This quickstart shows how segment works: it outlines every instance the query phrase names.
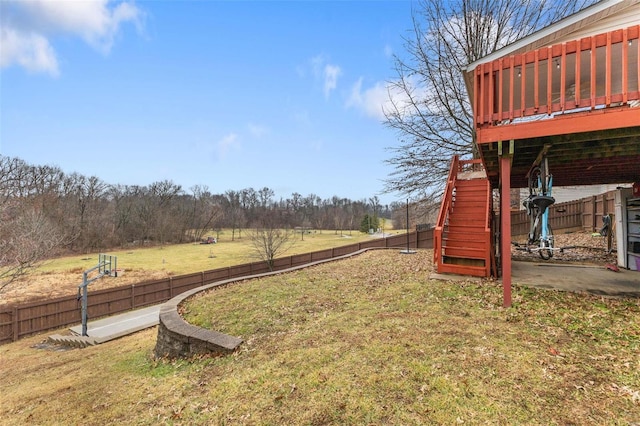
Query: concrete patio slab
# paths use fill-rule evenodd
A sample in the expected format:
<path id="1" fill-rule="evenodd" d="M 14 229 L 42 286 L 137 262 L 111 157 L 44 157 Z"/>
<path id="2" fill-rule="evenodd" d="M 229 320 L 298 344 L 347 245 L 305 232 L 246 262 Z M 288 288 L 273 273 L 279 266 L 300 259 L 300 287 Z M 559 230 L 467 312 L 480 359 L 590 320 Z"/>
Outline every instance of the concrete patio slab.
<path id="1" fill-rule="evenodd" d="M 603 266 L 572 264 L 540 263 L 526 262 L 512 262 L 512 282 L 533 287 L 555 289 L 567 291 L 582 292 L 607 296 L 632 297 L 640 297 L 640 272 L 620 268 L 618 272 L 612 271 Z"/>
<path id="2" fill-rule="evenodd" d="M 539 288 L 554 289 L 563 291 L 584 292 L 599 295 L 617 297 L 635 297 L 640 298 L 640 272 L 620 268 L 618 272 L 611 271 L 604 266 L 587 265 L 583 264 L 527 262 L 517 261 L 512 261 L 512 283 L 516 285 L 522 285 Z M 444 280 L 481 280 L 481 278 L 450 274 L 442 274 L 432 273 L 429 278 Z"/>

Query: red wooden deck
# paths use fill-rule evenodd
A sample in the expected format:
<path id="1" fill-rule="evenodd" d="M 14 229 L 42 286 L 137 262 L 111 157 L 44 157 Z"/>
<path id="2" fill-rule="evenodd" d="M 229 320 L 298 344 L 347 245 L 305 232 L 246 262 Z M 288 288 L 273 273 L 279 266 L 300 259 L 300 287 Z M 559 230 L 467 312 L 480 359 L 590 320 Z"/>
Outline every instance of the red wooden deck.
<path id="1" fill-rule="evenodd" d="M 640 181 L 640 24 L 567 42 L 511 55 L 481 63 L 472 70 L 470 86 L 477 141 L 484 166 L 493 188 L 500 188 L 502 213 L 509 210 L 510 187 L 527 187 L 527 175 L 532 166 L 540 161 L 543 155 L 547 157 L 555 186 L 615 183 L 628 183 Z M 511 289 L 510 232 L 509 214 L 501 214 L 502 274 L 505 306 L 511 305 Z"/>

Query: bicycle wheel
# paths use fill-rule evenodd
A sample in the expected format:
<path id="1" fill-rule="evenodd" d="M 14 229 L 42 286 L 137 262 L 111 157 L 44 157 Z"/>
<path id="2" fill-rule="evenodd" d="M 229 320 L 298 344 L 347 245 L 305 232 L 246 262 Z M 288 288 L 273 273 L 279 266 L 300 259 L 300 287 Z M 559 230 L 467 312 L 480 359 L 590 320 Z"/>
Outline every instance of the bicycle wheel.
<path id="1" fill-rule="evenodd" d="M 531 207 L 530 222 L 530 230 L 528 234 L 528 238 L 527 245 L 535 244 L 539 241 L 540 235 L 541 222 L 538 213 L 537 207 Z"/>
<path id="2" fill-rule="evenodd" d="M 532 168 L 528 178 L 529 196 L 543 195 L 540 193 L 540 188 L 539 184 L 541 172 L 541 169 L 538 165 Z"/>
<path id="3" fill-rule="evenodd" d="M 539 187 L 540 195 L 549 195 L 549 173 L 548 160 L 546 156 L 542 160 L 540 166 Z"/>
<path id="4" fill-rule="evenodd" d="M 554 246 L 552 229 L 550 225 L 547 225 L 547 236 L 546 240 L 540 240 L 540 248 L 539 253 L 540 257 L 544 260 L 549 260 L 553 255 L 553 250 Z"/>

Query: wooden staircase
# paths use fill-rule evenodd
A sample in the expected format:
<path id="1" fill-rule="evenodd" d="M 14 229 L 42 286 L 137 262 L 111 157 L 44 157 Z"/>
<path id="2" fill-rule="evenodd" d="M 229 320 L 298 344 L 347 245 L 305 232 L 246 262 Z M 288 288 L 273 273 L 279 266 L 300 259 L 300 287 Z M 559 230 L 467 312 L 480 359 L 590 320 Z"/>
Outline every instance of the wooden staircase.
<path id="1" fill-rule="evenodd" d="M 481 160 L 459 160 L 456 155 L 453 160 L 434 233 L 434 261 L 438 273 L 447 273 L 485 277 L 491 276 L 495 269 L 495 250 L 492 237 L 491 196 L 490 184 L 482 167 Z"/>

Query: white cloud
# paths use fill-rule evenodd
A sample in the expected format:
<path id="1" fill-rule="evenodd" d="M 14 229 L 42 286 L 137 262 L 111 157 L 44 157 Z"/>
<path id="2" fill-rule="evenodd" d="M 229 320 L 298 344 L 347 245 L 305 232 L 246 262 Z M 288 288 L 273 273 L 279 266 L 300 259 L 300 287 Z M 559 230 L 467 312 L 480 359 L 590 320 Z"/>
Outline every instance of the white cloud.
<path id="1" fill-rule="evenodd" d="M 366 89 L 362 89 L 363 80 L 361 77 L 352 87 L 351 93 L 346 103 L 346 106 L 358 109 L 365 113 L 368 116 L 380 120 L 384 120 L 384 106 L 389 104 L 389 95 L 386 82 L 378 82 L 374 85 Z"/>
<path id="2" fill-rule="evenodd" d="M 88 44 L 105 55 L 109 53 L 123 24 L 129 22 L 134 24 L 138 30 L 142 31 L 143 12 L 130 1 L 95 0 L 91 1 L 70 1 L 30 0 L 18 2 L 8 2 L 0 1 L 2 34 L 2 50 L 0 66 L 5 67 L 16 64 L 34 72 L 46 72 L 53 75 L 59 74 L 58 64 L 52 43 L 52 39 L 59 35 L 69 35 L 81 38 Z"/>
<path id="3" fill-rule="evenodd" d="M 240 144 L 238 135 L 234 133 L 230 133 L 219 140 L 216 144 L 216 152 L 218 160 L 225 160 L 231 151 L 236 151 L 240 149 Z"/>
<path id="4" fill-rule="evenodd" d="M 327 63 L 327 58 L 323 55 L 317 55 L 310 60 L 311 65 L 314 77 L 322 82 L 324 97 L 328 99 L 332 91 L 337 88 L 337 81 L 342 73 L 341 67 L 333 64 Z"/>
<path id="5" fill-rule="evenodd" d="M 336 89 L 337 85 L 337 80 L 341 73 L 341 68 L 338 66 L 326 64 L 328 65 L 325 65 L 323 74 L 324 80 L 323 93 L 324 91 L 325 98 L 328 98 L 331 92 Z"/>
<path id="6" fill-rule="evenodd" d="M 385 120 L 385 111 L 390 111 L 393 106 L 391 99 L 401 113 L 406 113 L 403 110 L 411 109 L 412 104 L 406 93 L 390 82 L 377 82 L 369 88 L 362 89 L 363 81 L 361 77 L 357 82 L 353 84 L 350 95 L 345 104 L 346 108 L 353 108 L 358 109 L 368 116 L 381 121 Z M 406 83 L 413 83 L 410 89 L 413 95 L 420 99 L 424 99 L 426 95 L 426 89 L 422 87 L 413 79 L 408 79 Z"/>
<path id="7" fill-rule="evenodd" d="M 3 28 L 0 29 L 0 44 L 2 47 L 0 50 L 0 68 L 7 67 L 15 63 L 24 68 L 30 72 L 44 72 L 54 76 L 59 76 L 59 71 L 58 62 L 54 51 L 46 38 L 36 33 L 26 34 L 21 34 L 11 28 Z"/>

